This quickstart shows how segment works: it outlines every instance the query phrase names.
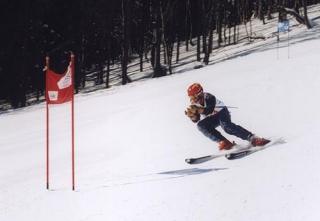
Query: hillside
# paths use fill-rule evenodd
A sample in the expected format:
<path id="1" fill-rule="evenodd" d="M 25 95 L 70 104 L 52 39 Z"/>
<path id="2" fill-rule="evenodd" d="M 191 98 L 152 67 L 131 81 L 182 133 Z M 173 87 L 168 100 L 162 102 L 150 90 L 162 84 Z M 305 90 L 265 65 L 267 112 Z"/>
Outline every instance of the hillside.
<path id="1" fill-rule="evenodd" d="M 124 86 L 77 95 L 75 103 L 76 161 L 76 191 L 71 191 L 71 158 L 69 104 L 50 107 L 51 125 L 51 188 L 48 192 L 45 187 L 45 103 L 0 114 L 0 220 L 11 221 L 65 220 L 72 221 L 96 221 L 101 220 L 124 221 L 207 221 L 211 220 L 238 221 L 256 220 L 263 221 L 277 220 L 296 221 L 304 220 L 319 221 L 320 176 L 316 169 L 320 167 L 318 158 L 320 151 L 316 140 L 320 131 L 319 99 L 320 89 L 320 72 L 319 57 L 320 45 L 318 20 L 313 20 L 316 26 L 310 30 L 298 25 L 292 32 L 289 51 L 286 41 L 281 42 L 278 49 L 275 41 L 270 39 L 270 45 L 252 44 L 245 56 L 240 56 L 234 51 L 229 55 L 233 58 L 200 69 L 187 71 L 187 66 L 178 74 L 158 79 L 140 81 Z M 188 104 L 186 89 L 193 82 L 200 82 L 206 90 L 214 94 L 228 105 L 238 107 L 230 110 L 234 122 L 247 128 L 258 135 L 273 138 L 282 137 L 287 143 L 268 148 L 242 159 L 232 161 L 222 158 L 198 165 L 189 165 L 184 162 L 185 158 L 205 155 L 217 152 L 217 145 L 202 135 L 183 112 Z M 233 137 L 228 137 L 240 143 L 246 143 Z M 313 16 L 318 17 L 319 10 Z"/>

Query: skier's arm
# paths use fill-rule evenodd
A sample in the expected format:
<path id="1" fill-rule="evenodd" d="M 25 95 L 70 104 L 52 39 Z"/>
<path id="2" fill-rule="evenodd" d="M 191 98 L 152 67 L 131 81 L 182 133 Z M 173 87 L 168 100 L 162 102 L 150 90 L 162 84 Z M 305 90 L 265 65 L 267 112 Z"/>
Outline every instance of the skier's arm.
<path id="1" fill-rule="evenodd" d="M 205 103 L 204 106 L 197 104 L 191 104 L 191 106 L 190 107 L 195 110 L 196 110 L 197 113 L 201 114 L 208 115 L 214 112 L 214 111 L 216 104 L 216 100 L 215 96 L 212 95 L 208 93 L 207 92 L 204 96 Z"/>
<path id="2" fill-rule="evenodd" d="M 205 94 L 205 104 L 206 104 L 204 108 L 203 109 L 201 114 L 208 115 L 214 112 L 214 111 L 216 104 L 216 100 L 215 96 L 214 96 L 210 94 Z"/>

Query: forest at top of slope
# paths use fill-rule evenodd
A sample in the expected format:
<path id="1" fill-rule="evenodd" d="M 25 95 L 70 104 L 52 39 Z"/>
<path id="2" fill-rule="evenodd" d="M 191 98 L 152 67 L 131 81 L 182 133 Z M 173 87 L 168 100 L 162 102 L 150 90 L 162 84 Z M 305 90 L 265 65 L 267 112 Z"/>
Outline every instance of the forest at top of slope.
<path id="1" fill-rule="evenodd" d="M 64 71 L 69 61 L 70 50 L 76 55 L 75 86 L 76 93 L 92 85 L 99 85 L 103 88 L 107 88 L 116 83 L 124 85 L 135 80 L 130 77 L 131 66 L 135 66 L 137 72 L 148 72 L 150 77 L 159 77 L 174 73 L 173 68 L 174 63 L 179 63 L 183 52 L 190 52 L 195 59 L 205 65 L 209 64 L 213 49 L 236 44 L 240 41 L 239 34 L 239 25 L 250 23 L 254 19 L 260 20 L 262 26 L 276 16 L 279 21 L 286 19 L 287 15 L 291 15 L 300 23 L 312 28 L 308 18 L 308 5 L 312 5 L 320 2 L 319 0 L 254 0 L 230 0 L 226 1 L 212 0 L 133 0 L 109 1 L 99 0 L 95 1 L 75 0 L 66 1 L 58 0 L 12 1 L 5 0 L 0 3 L 4 10 L 1 14 L 2 27 L 0 59 L 0 110 L 23 107 L 43 100 L 45 85 L 43 69 L 45 65 L 45 57 L 50 56 L 50 68 L 60 73 Z M 255 40 L 255 36 L 248 34 L 247 38 Z"/>

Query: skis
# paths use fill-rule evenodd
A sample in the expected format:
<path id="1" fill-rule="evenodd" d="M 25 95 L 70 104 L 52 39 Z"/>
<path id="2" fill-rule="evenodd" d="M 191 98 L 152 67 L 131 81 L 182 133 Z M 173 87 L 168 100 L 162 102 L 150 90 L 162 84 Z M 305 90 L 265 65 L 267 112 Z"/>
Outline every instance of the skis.
<path id="1" fill-rule="evenodd" d="M 203 163 L 216 158 L 225 157 L 230 160 L 237 159 L 244 157 L 253 153 L 264 149 L 268 147 L 273 145 L 285 143 L 285 142 L 282 138 L 278 138 L 278 139 L 271 140 L 270 142 L 263 146 L 258 146 L 254 147 L 250 144 L 249 144 L 245 146 L 241 145 L 237 145 L 232 149 L 227 151 L 223 151 L 215 154 L 205 156 L 196 158 L 189 158 L 185 159 L 185 162 L 189 164 L 198 164 Z"/>
<path id="2" fill-rule="evenodd" d="M 242 158 L 258 151 L 260 151 L 269 147 L 273 145 L 286 143 L 284 142 L 286 141 L 282 138 L 277 138 L 279 139 L 274 139 L 270 141 L 270 142 L 263 146 L 261 146 L 251 147 L 245 150 L 238 151 L 227 155 L 225 157 L 230 160 L 232 160 Z"/>
<path id="3" fill-rule="evenodd" d="M 236 144 L 233 148 L 234 149 L 229 150 L 221 151 L 218 153 L 201 157 L 195 158 L 189 158 L 185 159 L 185 163 L 186 162 L 190 164 L 197 164 L 201 163 L 217 158 L 225 156 L 242 151 L 248 150 L 251 146 L 251 144 L 249 144 L 245 146 L 240 145 Z"/>

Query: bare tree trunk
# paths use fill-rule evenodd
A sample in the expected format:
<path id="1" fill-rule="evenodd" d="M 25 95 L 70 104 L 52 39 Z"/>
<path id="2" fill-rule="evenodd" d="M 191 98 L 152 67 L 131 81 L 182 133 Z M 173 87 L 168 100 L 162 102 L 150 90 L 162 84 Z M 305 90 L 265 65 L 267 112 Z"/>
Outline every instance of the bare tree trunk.
<path id="1" fill-rule="evenodd" d="M 216 19 L 216 23 L 218 38 L 218 47 L 220 47 L 222 42 L 222 16 L 221 7 L 221 3 L 219 0 L 217 3 Z"/>
<path id="2" fill-rule="evenodd" d="M 198 34 L 197 39 L 197 61 L 201 61 L 201 43 L 200 34 Z"/>
<path id="3" fill-rule="evenodd" d="M 308 16 L 307 9 L 306 1 L 304 0 L 302 0 L 302 3 L 304 11 L 304 20 L 305 24 L 309 30 L 310 29 L 312 28 L 312 24 L 311 26 Z"/>
<path id="4" fill-rule="evenodd" d="M 103 64 L 100 63 L 99 65 L 99 69 L 97 74 L 96 85 L 100 85 L 103 84 L 103 67 L 104 69 Z"/>
<path id="5" fill-rule="evenodd" d="M 185 9 L 185 13 L 186 17 L 185 22 L 185 39 L 186 51 L 189 51 L 189 41 L 191 34 L 192 36 L 192 31 L 190 19 L 190 0 L 186 0 Z"/>
<path id="6" fill-rule="evenodd" d="M 122 83 L 123 85 L 131 82 L 131 81 L 128 76 L 127 72 L 127 68 L 129 55 L 128 56 L 129 50 L 129 44 L 130 36 L 129 38 L 130 24 L 129 24 L 131 17 L 131 0 L 122 0 L 122 26 L 123 30 L 122 37 L 123 42 L 122 43 L 121 64 L 122 68 Z"/>
<path id="7" fill-rule="evenodd" d="M 179 61 L 180 51 L 180 40 L 178 35 L 177 39 L 177 43 L 176 56 L 176 63 L 180 62 Z"/>
<path id="8" fill-rule="evenodd" d="M 264 8 L 265 4 L 264 6 L 264 0 L 259 0 L 258 10 L 258 14 L 259 20 L 260 18 L 263 22 L 263 24 L 267 24 L 265 23 Z"/>
<path id="9" fill-rule="evenodd" d="M 143 51 L 139 53 L 140 65 L 140 72 L 143 72 Z"/>
<path id="10" fill-rule="evenodd" d="M 213 37 L 213 17 L 214 11 L 213 13 L 214 7 L 212 3 L 211 4 L 205 5 L 204 4 L 203 10 L 206 11 L 206 22 L 203 22 L 206 24 L 204 28 L 203 35 L 206 36 L 209 34 L 208 42 L 206 41 L 207 37 L 205 38 L 204 45 L 204 51 L 205 55 L 204 58 L 204 62 L 207 66 L 209 63 L 209 58 L 212 51 Z"/>
<path id="11" fill-rule="evenodd" d="M 105 81 L 106 88 L 109 88 L 110 72 L 110 53 L 109 53 L 107 61 L 107 66 L 106 79 L 106 83 Z"/>
<path id="12" fill-rule="evenodd" d="M 237 43 L 237 39 L 236 41 L 237 37 L 236 39 L 237 33 L 237 26 L 238 25 L 234 24 L 233 33 L 233 44 L 236 44 Z"/>
<path id="13" fill-rule="evenodd" d="M 165 76 L 166 74 L 164 70 L 162 69 L 160 61 L 160 57 L 161 53 L 160 54 L 161 48 L 161 8 L 160 10 L 161 4 L 161 0 L 153 0 L 153 8 L 154 12 L 153 12 L 155 17 L 154 19 L 153 36 L 154 40 L 153 45 L 153 62 L 154 72 L 153 77 L 158 77 Z"/>
<path id="14" fill-rule="evenodd" d="M 212 27 L 211 26 L 209 37 L 209 51 L 208 51 L 210 55 L 212 53 L 213 49 L 213 34 L 214 32 Z"/>

